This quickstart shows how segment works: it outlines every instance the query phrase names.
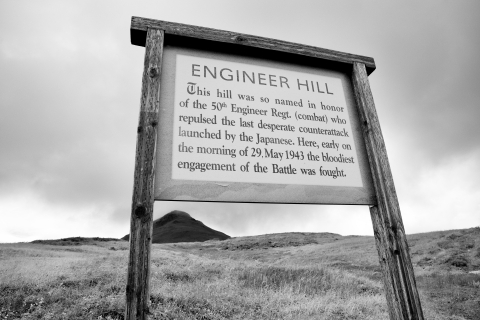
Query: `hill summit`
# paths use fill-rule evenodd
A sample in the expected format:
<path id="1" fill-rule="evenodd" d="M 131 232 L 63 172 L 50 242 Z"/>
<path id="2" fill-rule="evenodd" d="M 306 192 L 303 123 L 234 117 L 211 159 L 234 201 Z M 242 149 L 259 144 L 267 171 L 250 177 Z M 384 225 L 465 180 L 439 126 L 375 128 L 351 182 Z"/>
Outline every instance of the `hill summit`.
<path id="1" fill-rule="evenodd" d="M 178 210 L 174 210 L 153 222 L 152 243 L 167 243 L 190 242 L 201 242 L 214 239 L 223 240 L 231 238 L 228 235 L 205 226 L 202 222 L 191 217 L 188 213 Z M 128 234 L 121 239 L 128 240 L 129 238 Z"/>

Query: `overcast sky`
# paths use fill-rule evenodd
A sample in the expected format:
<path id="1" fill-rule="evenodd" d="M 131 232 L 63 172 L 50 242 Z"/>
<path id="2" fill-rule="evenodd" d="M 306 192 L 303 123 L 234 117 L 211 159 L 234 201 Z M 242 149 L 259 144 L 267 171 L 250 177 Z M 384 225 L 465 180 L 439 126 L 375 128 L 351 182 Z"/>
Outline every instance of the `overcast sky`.
<path id="1" fill-rule="evenodd" d="M 144 48 L 131 45 L 129 31 L 132 15 L 256 35 L 373 57 L 378 67 L 369 77 L 392 169 L 406 232 L 413 233 L 480 226 L 480 51 L 480 1 L 408 1 L 394 4 L 383 1 L 224 1 L 143 1 L 141 5 L 119 5 L 117 1 L 17 1 L 0 1 L 0 242 L 17 242 L 78 236 L 121 237 L 129 232 L 135 149 L 143 66 Z M 176 208 L 185 211 L 208 226 L 233 236 L 240 236 L 293 231 L 369 235 L 373 234 L 368 206 L 272 205 L 171 202 L 155 202 L 155 219 Z"/>

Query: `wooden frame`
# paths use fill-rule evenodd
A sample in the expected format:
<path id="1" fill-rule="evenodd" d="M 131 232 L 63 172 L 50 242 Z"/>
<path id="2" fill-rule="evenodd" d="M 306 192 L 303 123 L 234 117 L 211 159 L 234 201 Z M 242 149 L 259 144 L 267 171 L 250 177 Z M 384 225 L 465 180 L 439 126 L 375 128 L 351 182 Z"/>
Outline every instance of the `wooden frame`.
<path id="1" fill-rule="evenodd" d="M 164 38 L 170 35 L 230 44 L 240 48 L 255 48 L 269 51 L 273 54 L 284 54 L 312 58 L 317 64 L 350 70 L 355 99 L 362 126 L 362 130 L 375 192 L 375 200 L 370 209 L 376 244 L 382 269 L 389 314 L 391 320 L 410 319 L 424 319 L 418 294 L 398 201 L 382 135 L 367 76 L 375 70 L 375 62 L 372 58 L 260 37 L 200 27 L 136 17 L 132 17 L 131 30 L 131 44 L 145 46 L 146 50 L 142 86 L 142 95 L 137 140 L 137 147 L 132 205 L 130 241 L 130 250 L 126 296 L 127 301 L 125 319 L 147 319 L 149 312 L 149 271 L 155 180 L 156 139 L 159 120 L 160 82 L 162 63 Z"/>
<path id="2" fill-rule="evenodd" d="M 351 80 L 351 70 L 321 68 L 316 65 L 315 60 L 309 61 L 303 57 L 298 61 L 293 61 L 291 54 L 285 57 L 277 57 L 274 61 L 270 52 L 263 49 L 231 52 L 230 47 L 213 41 L 199 40 L 193 41 L 189 38 L 167 35 L 165 40 L 162 71 L 159 121 L 157 149 L 162 151 L 157 160 L 155 183 L 155 200 L 216 202 L 334 204 L 368 205 L 377 203 L 360 122 Z M 251 67 L 256 70 L 280 72 L 284 75 L 298 75 L 338 82 L 343 91 L 337 98 L 345 107 L 345 117 L 348 123 L 347 131 L 352 135 L 352 143 L 356 146 L 354 151 L 362 186 L 322 185 L 317 176 L 296 175 L 297 183 L 289 176 L 287 181 L 275 181 L 276 176 L 251 173 L 250 181 L 234 180 L 240 176 L 233 177 L 211 174 L 209 180 L 198 180 L 193 177 L 186 179 L 174 179 L 172 172 L 176 165 L 174 152 L 178 145 L 178 127 L 183 125 L 177 121 L 179 114 L 198 115 L 198 110 L 179 108 L 175 98 L 178 89 L 182 98 L 201 99 L 205 102 L 210 100 L 240 103 L 246 103 L 234 98 L 227 99 L 190 95 L 178 84 L 186 82 L 178 79 L 186 75 L 178 69 L 178 61 L 180 57 L 232 67 Z M 261 93 L 253 93 L 257 86 L 235 83 L 230 86 L 232 92 L 248 92 L 256 96 L 257 102 L 252 106 L 261 108 L 266 112 L 272 108 L 279 108 L 272 102 L 268 104 L 258 102 L 260 95 L 273 99 L 277 95 L 293 95 L 295 91 L 265 88 L 261 86 Z M 304 101 L 315 99 L 326 101 L 325 95 L 305 92 L 300 94 Z M 240 117 L 230 111 L 212 112 L 220 118 L 227 115 L 238 123 Z M 253 161 L 259 158 L 237 156 L 230 160 L 239 166 L 249 160 Z M 237 141 L 231 147 L 238 151 L 245 147 L 252 147 L 253 143 Z M 255 121 L 277 121 L 268 116 L 248 116 Z M 225 87 L 225 83 L 209 83 L 202 82 L 201 87 Z M 310 113 L 319 109 L 311 109 L 306 106 L 297 110 L 303 113 Z M 319 162 L 305 161 L 303 165 L 315 168 Z M 310 136 L 315 139 L 332 141 L 332 137 L 316 137 Z M 294 118 L 287 121 L 299 127 L 300 123 Z M 214 129 L 233 129 L 219 124 Z M 281 106 L 290 113 L 292 108 L 285 106 Z M 191 141 L 192 143 L 203 144 L 203 142 Z M 273 146 L 280 151 L 282 146 Z M 286 164 L 284 159 L 278 164 Z M 203 116 L 208 110 L 202 110 Z M 247 130 L 259 132 L 253 128 Z M 293 132 L 293 137 L 300 134 Z M 304 147 L 302 151 L 308 152 Z"/>
<path id="3" fill-rule="evenodd" d="M 366 67 L 368 75 L 376 69 L 375 63 L 373 58 L 336 51 L 310 46 L 256 36 L 202 27 L 164 21 L 149 19 L 138 17 L 132 17 L 130 33 L 131 35 L 131 44 L 139 46 L 145 46 L 146 40 L 146 33 L 148 28 L 162 30 L 167 34 L 184 36 L 199 39 L 210 40 L 225 43 L 240 44 L 244 46 L 254 47 L 306 56 L 343 64 L 353 64 L 353 62 L 363 63 Z"/>

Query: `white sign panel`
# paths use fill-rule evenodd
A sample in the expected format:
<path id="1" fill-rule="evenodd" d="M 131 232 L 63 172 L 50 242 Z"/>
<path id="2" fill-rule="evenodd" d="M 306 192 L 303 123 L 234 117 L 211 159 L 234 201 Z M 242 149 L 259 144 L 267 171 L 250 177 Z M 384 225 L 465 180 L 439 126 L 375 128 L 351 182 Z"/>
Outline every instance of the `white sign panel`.
<path id="1" fill-rule="evenodd" d="M 176 55 L 171 179 L 177 180 L 218 181 L 233 182 L 355 187 L 363 186 L 344 90 L 340 79 L 312 74 L 249 64 L 178 54 Z"/>

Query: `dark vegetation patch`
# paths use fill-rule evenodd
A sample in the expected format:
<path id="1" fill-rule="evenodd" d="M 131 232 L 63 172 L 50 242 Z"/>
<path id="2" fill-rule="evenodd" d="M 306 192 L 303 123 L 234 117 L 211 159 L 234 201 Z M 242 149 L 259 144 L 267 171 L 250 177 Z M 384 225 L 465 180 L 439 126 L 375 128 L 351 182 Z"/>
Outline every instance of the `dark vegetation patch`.
<path id="1" fill-rule="evenodd" d="M 34 309 L 38 306 L 42 306 L 42 299 L 38 296 L 39 290 L 31 287 L 27 285 L 11 286 L 0 284 L 0 319 L 18 319 L 21 315 L 30 311 Z"/>
<path id="2" fill-rule="evenodd" d="M 422 267 L 427 266 L 432 266 L 434 262 L 434 260 L 430 257 L 426 256 L 428 257 L 424 257 L 417 262 L 417 265 Z"/>
<path id="3" fill-rule="evenodd" d="M 193 282 L 203 280 L 210 281 L 214 281 L 214 280 L 222 277 L 222 271 L 217 268 L 221 268 L 221 266 L 210 268 L 205 268 L 200 266 L 194 270 L 165 270 L 162 272 L 164 280 L 176 283 L 182 283 Z"/>
<path id="4" fill-rule="evenodd" d="M 61 276 L 52 282 L 34 286 L 30 284 L 6 285 L 0 284 L 0 319 L 4 320 L 23 319 L 71 319 L 75 320 L 92 319 L 124 319 L 124 310 L 119 308 L 111 303 L 111 298 L 117 296 L 124 296 L 124 290 L 120 286 L 112 284 L 115 277 L 113 274 L 105 274 L 89 278 L 79 279 L 68 278 Z"/>
<path id="5" fill-rule="evenodd" d="M 470 233 L 468 233 L 463 235 L 455 234 L 451 234 L 445 237 L 447 239 L 446 240 L 438 242 L 438 246 L 443 249 L 447 249 L 454 248 L 462 250 L 466 250 L 474 248 L 475 244 L 475 240 L 474 239 Z"/>
<path id="6" fill-rule="evenodd" d="M 455 243 L 454 241 L 449 240 L 445 240 L 437 243 L 438 246 L 442 249 L 447 249 L 454 248 L 456 244 Z"/>
<path id="7" fill-rule="evenodd" d="M 35 240 L 30 243 L 49 245 L 69 246 L 76 245 L 93 245 L 97 242 L 121 241 L 123 241 L 120 239 L 112 238 L 90 237 L 92 238 L 82 237 L 72 237 L 68 238 L 65 238 L 53 240 Z"/>
<path id="8" fill-rule="evenodd" d="M 124 320 L 124 312 L 121 310 L 109 310 L 102 312 L 100 315 L 100 319 L 117 320 Z"/>
<path id="9" fill-rule="evenodd" d="M 461 269 L 465 271 L 477 270 L 480 266 L 480 228 L 476 227 L 471 229 L 457 230 L 454 232 L 443 232 L 435 238 L 424 236 L 423 239 L 416 234 L 416 241 L 418 248 L 412 247 L 412 258 L 416 265 L 420 267 L 437 267 L 443 270 Z"/>
<path id="10" fill-rule="evenodd" d="M 121 250 L 128 250 L 128 248 L 126 247 L 113 247 L 113 246 L 108 249 L 114 251 Z"/>
<path id="11" fill-rule="evenodd" d="M 90 287 L 94 287 L 98 285 L 104 285 L 111 282 L 111 281 L 110 277 L 101 276 L 103 277 L 98 277 L 83 279 L 67 279 L 64 277 L 59 277 L 59 287 L 70 288 L 84 289 Z"/>
<path id="12" fill-rule="evenodd" d="M 458 234 L 453 233 L 455 234 L 451 234 L 445 237 L 450 240 L 454 240 L 462 236 Z"/>
<path id="13" fill-rule="evenodd" d="M 431 275 L 417 277 L 417 282 L 419 287 L 435 305 L 437 310 L 441 311 L 445 315 L 453 318 L 455 316 L 464 318 L 468 320 L 478 320 L 478 315 L 480 315 L 480 275 L 464 273 L 460 274 L 446 273 L 434 273 Z"/>
<path id="14" fill-rule="evenodd" d="M 458 252 L 456 252 L 447 258 L 444 263 L 451 266 L 459 268 L 466 268 L 468 267 L 470 262 L 468 258 L 465 254 Z"/>
<path id="15" fill-rule="evenodd" d="M 167 280 L 174 282 L 188 282 L 193 281 L 193 280 L 192 276 L 185 272 L 174 272 L 166 271 L 168 272 L 164 272 L 164 275 Z"/>

